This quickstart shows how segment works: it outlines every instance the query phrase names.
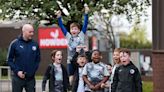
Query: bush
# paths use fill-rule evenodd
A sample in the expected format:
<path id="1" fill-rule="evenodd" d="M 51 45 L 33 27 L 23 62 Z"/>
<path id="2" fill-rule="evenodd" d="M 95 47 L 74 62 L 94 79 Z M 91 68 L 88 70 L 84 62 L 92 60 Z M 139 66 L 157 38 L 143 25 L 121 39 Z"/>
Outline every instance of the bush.
<path id="1" fill-rule="evenodd" d="M 7 55 L 7 49 L 4 49 L 0 48 L 0 66 L 6 66 L 7 65 L 6 61 Z"/>

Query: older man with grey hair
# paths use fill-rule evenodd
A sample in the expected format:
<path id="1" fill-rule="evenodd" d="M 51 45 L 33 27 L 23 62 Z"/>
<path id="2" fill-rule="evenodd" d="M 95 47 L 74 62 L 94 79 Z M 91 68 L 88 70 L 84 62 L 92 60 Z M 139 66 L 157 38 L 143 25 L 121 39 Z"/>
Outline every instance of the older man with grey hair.
<path id="1" fill-rule="evenodd" d="M 12 92 L 22 92 L 23 90 L 24 87 L 26 91 L 27 92 L 35 92 L 35 73 L 37 70 L 39 65 L 40 59 L 40 50 L 38 44 L 33 39 L 32 41 L 32 37 L 34 34 L 34 29 L 32 25 L 30 24 L 24 24 L 22 28 L 22 32 L 21 36 L 20 36 L 11 42 L 8 51 L 7 62 L 10 67 L 11 67 L 12 73 Z"/>

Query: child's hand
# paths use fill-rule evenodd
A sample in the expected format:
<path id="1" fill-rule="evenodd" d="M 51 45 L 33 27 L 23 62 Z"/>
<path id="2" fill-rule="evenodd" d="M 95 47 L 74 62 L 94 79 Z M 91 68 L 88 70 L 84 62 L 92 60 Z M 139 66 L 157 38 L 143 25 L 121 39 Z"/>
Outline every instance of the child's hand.
<path id="1" fill-rule="evenodd" d="M 102 83 L 101 86 L 101 88 L 109 88 L 110 86 L 110 85 L 106 83 Z"/>
<path id="2" fill-rule="evenodd" d="M 94 85 L 90 84 L 92 85 L 89 85 L 89 87 L 91 90 L 95 90 L 95 89 Z"/>
<path id="3" fill-rule="evenodd" d="M 54 14 L 57 15 L 57 18 L 61 17 L 61 11 L 59 10 Z"/>
<path id="4" fill-rule="evenodd" d="M 95 85 L 95 90 L 99 90 L 101 87 L 101 83 L 100 85 L 99 83 Z"/>
<path id="5" fill-rule="evenodd" d="M 101 88 L 105 88 L 105 84 L 103 82 L 101 85 Z"/>
<path id="6" fill-rule="evenodd" d="M 86 53 L 88 51 L 88 47 L 86 46 L 83 47 L 83 48 Z"/>
<path id="7" fill-rule="evenodd" d="M 90 10 L 87 4 L 85 2 L 84 6 L 85 14 L 89 14 L 88 13 Z"/>
<path id="8" fill-rule="evenodd" d="M 76 52 L 78 52 L 79 53 L 81 49 L 81 46 L 77 46 L 76 48 Z"/>

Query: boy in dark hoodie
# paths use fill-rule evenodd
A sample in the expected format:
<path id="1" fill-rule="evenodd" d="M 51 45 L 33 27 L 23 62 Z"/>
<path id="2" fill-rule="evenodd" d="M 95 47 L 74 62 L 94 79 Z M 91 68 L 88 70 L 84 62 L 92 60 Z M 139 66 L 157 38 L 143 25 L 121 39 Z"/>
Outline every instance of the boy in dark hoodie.
<path id="1" fill-rule="evenodd" d="M 75 72 L 74 73 L 73 79 L 72 92 L 84 92 L 84 86 L 85 88 L 84 84 L 85 86 L 82 76 L 82 72 L 85 65 L 88 61 L 90 57 L 90 53 L 87 48 L 86 46 L 82 47 L 81 46 L 77 46 L 76 48 L 76 52 L 75 55 L 74 55 L 72 60 L 71 61 L 71 62 L 74 67 Z"/>
<path id="2" fill-rule="evenodd" d="M 142 92 L 142 85 L 141 76 L 139 72 L 137 67 L 134 65 L 130 59 L 130 56 L 131 54 L 129 50 L 125 48 L 126 49 L 121 49 L 120 56 L 121 66 L 120 66 L 117 68 L 116 68 L 113 80 L 111 92 Z"/>

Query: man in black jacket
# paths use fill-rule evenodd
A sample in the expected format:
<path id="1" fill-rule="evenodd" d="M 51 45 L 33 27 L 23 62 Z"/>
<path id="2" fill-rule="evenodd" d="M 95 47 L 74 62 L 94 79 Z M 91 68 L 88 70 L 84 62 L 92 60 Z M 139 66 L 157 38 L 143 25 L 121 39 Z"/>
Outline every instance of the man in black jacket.
<path id="1" fill-rule="evenodd" d="M 24 24 L 22 28 L 22 32 L 21 36 L 16 39 L 12 41 L 9 47 L 7 61 L 8 65 L 11 67 L 12 73 L 12 92 L 22 92 L 23 90 L 24 87 L 26 91 L 27 92 L 35 92 L 35 74 L 39 66 L 40 60 L 40 50 L 37 42 L 35 42 L 32 38 L 34 34 L 34 29 L 32 25 L 30 24 Z"/>
<path id="2" fill-rule="evenodd" d="M 130 51 L 127 49 L 122 49 L 120 53 L 120 58 L 122 65 L 116 69 L 114 76 L 112 85 L 112 89 L 111 92 L 142 92 L 142 83 L 140 74 L 137 68 L 130 60 Z"/>

